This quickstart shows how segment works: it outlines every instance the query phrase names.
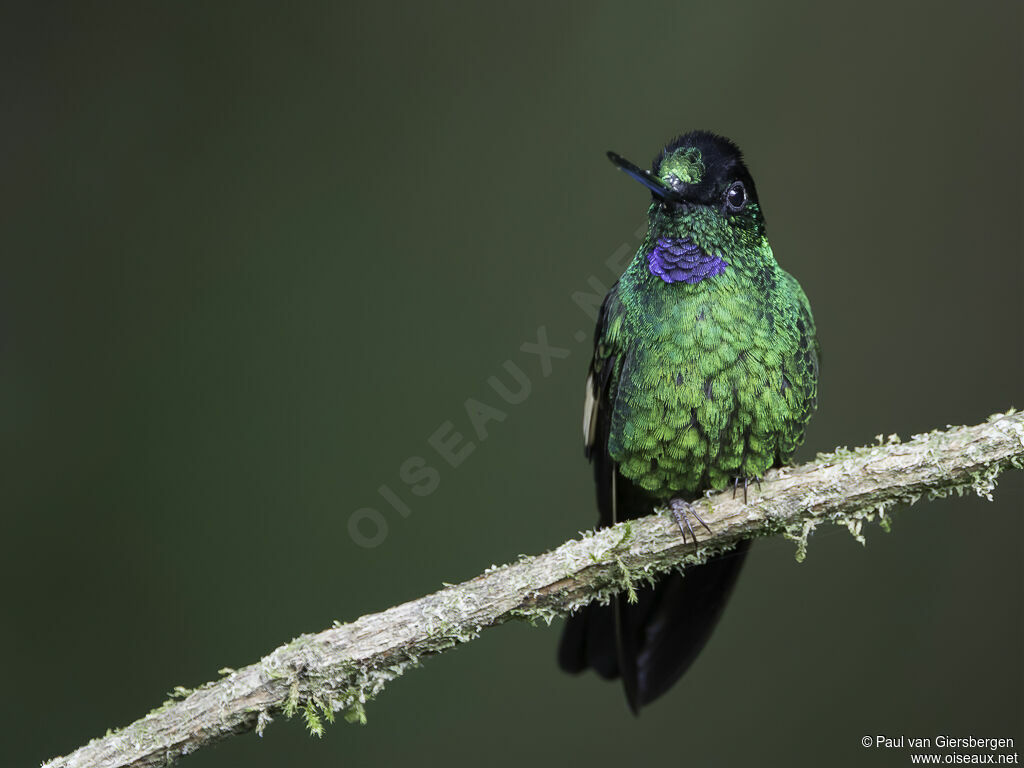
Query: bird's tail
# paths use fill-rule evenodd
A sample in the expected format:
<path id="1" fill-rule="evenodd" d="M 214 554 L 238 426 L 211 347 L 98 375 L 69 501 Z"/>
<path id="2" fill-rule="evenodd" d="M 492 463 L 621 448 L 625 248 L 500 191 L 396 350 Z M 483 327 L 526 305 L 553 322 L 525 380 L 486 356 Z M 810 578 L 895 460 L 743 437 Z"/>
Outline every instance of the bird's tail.
<path id="1" fill-rule="evenodd" d="M 710 560 L 703 565 L 686 569 L 684 574 L 673 572 L 661 578 L 655 586 L 637 589 L 638 602 L 631 604 L 621 595 L 606 606 L 594 604 L 585 607 L 567 622 L 559 648 L 559 664 L 566 672 L 577 673 L 590 667 L 605 679 L 622 678 L 630 708 L 635 713 L 668 691 L 691 665 L 708 640 L 720 617 L 746 557 L 750 542 L 744 540 L 733 550 Z"/>

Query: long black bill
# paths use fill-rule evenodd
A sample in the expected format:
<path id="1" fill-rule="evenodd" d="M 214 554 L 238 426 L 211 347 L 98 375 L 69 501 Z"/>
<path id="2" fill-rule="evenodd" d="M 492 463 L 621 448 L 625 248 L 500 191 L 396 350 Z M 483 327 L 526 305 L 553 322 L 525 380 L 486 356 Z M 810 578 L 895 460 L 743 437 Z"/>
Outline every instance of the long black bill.
<path id="1" fill-rule="evenodd" d="M 607 155 L 610 161 L 617 167 L 632 178 L 645 186 L 659 199 L 671 202 L 685 202 L 684 197 L 653 175 L 650 171 L 642 169 L 612 151 L 608 151 Z"/>

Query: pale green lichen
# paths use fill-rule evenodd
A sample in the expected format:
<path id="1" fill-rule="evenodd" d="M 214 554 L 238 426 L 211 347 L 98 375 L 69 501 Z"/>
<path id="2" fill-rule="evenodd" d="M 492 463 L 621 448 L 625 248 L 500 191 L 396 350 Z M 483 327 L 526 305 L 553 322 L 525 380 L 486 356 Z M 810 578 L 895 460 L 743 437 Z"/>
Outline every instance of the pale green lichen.
<path id="1" fill-rule="evenodd" d="M 281 711 L 287 718 L 301 712 L 309 733 L 321 736 L 339 711 L 348 722 L 366 723 L 365 705 L 379 694 L 386 684 L 430 656 L 477 637 L 482 627 L 457 619 L 475 613 L 479 595 L 454 588 L 440 592 L 436 601 L 426 602 L 427 632 L 414 646 L 386 657 L 378 666 L 351 661 L 323 666 L 317 636 L 303 635 L 277 650 L 258 665 L 262 681 L 275 685 L 280 695 L 286 691 L 281 704 L 246 710 L 260 736 L 272 721 L 271 712 Z M 567 560 L 559 566 L 567 579 L 580 578 L 580 587 L 568 598 L 538 593 L 528 597 L 538 602 L 516 608 L 488 623 L 514 618 L 546 624 L 595 600 L 606 605 L 615 594 L 624 592 L 633 601 L 639 581 L 652 583 L 660 573 L 702 562 L 735 545 L 713 541 L 681 556 L 676 546 L 636 566 L 632 545 L 641 551 L 644 542 L 637 542 L 636 531 L 650 532 L 628 521 L 618 532 L 585 532 L 580 539 L 605 537 L 582 548 L 566 545 Z M 767 535 L 780 532 L 797 543 L 796 560 L 805 559 L 809 537 L 821 521 L 844 526 L 859 542 L 864 543 L 864 521 L 876 521 L 888 531 L 894 506 L 913 503 L 921 497 L 934 498 L 972 493 L 991 500 L 998 474 L 1009 466 L 1024 467 L 1024 457 L 1020 453 L 1004 458 L 973 462 L 977 469 L 959 474 L 960 482 L 949 482 L 946 452 L 936 446 L 927 460 L 942 479 L 940 488 L 925 478 L 900 490 L 889 489 L 884 501 L 865 501 L 861 508 L 844 507 L 840 512 L 821 513 L 787 525 L 779 514 L 770 512 L 742 535 Z M 168 695 L 172 698 L 141 721 L 108 736 L 133 739 L 148 734 L 158 716 L 184 698 L 215 684 L 209 683 L 196 690 L 177 685 Z M 876 436 L 877 444 L 857 449 L 840 448 L 830 454 L 819 454 L 819 466 L 884 454 L 886 447 L 900 443 L 897 435 Z M 988 420 L 1024 448 L 1024 424 L 998 413 Z M 982 443 L 967 443 L 962 453 L 982 459 Z M 826 494 L 819 499 L 813 492 L 802 500 L 805 509 L 827 502 Z M 519 566 L 490 566 L 487 575 Z M 221 675 L 246 674 L 227 667 L 218 670 Z M 579 570 L 596 566 L 583 581 Z M 933 440 L 938 431 L 923 436 Z M 223 679 L 217 685 L 234 684 Z M 776 474 L 786 477 L 785 468 Z M 335 621 L 334 628 L 345 626 Z"/>
<path id="2" fill-rule="evenodd" d="M 820 452 L 816 454 L 815 463 L 820 466 L 825 467 L 855 457 L 855 453 L 845 446 L 839 446 L 830 452 Z"/>
<path id="3" fill-rule="evenodd" d="M 419 665 L 418 656 L 410 654 L 407 659 L 390 663 L 378 669 L 366 668 L 354 663 L 335 665 L 314 675 L 307 672 L 302 681 L 296 676 L 289 686 L 289 692 L 280 709 L 289 720 L 300 711 L 309 734 L 321 737 L 326 729 L 325 724 L 335 723 L 335 712 L 342 711 L 347 722 L 365 724 L 366 718 L 364 704 L 382 691 L 386 683 L 403 674 L 408 668 Z M 273 721 L 268 711 L 261 711 L 257 717 L 256 732 L 261 735 L 267 724 Z M 435 652 L 443 650 L 445 646 L 437 645 Z"/>
<path id="4" fill-rule="evenodd" d="M 478 595 L 449 588 L 440 593 L 437 601 L 427 604 L 422 615 L 427 619 L 426 637 L 403 659 L 378 668 L 352 663 L 302 677 L 301 683 L 295 672 L 267 659 L 266 678 L 292 677 L 281 711 L 289 717 L 301 711 L 310 734 L 321 735 L 338 710 L 349 723 L 366 723 L 365 704 L 379 694 L 386 684 L 420 662 L 421 656 L 433 655 L 477 637 L 481 627 L 454 620 L 453 616 L 470 616 L 477 608 Z M 579 578 L 580 567 L 597 566 L 585 590 L 578 590 L 578 597 L 560 601 L 543 594 L 527 595 L 527 599 L 538 601 L 512 609 L 497 622 L 518 618 L 533 624 L 549 624 L 557 617 L 569 614 L 592 601 L 607 604 L 617 593 L 624 593 L 629 601 L 636 601 L 638 582 L 653 583 L 660 573 L 676 568 L 685 569 L 734 546 L 734 542 L 700 547 L 680 558 L 679 551 L 666 551 L 663 557 L 647 561 L 641 566 L 632 566 L 630 548 L 636 541 L 636 526 L 629 521 L 616 531 L 582 552 L 569 553 L 569 562 L 565 567 L 565 578 Z M 1014 460 L 989 463 L 973 473 L 968 481 L 939 490 L 917 489 L 880 502 L 872 502 L 859 509 L 846 509 L 786 524 L 779 515 L 768 513 L 753 533 L 761 536 L 779 532 L 797 544 L 796 559 L 801 562 L 806 556 L 809 538 L 820 522 L 828 521 L 845 527 L 858 542 L 865 543 L 863 522 L 877 520 L 883 529 L 889 530 L 893 506 L 912 503 L 923 495 L 938 496 L 969 491 L 989 499 L 999 471 Z M 877 445 L 854 450 L 842 449 L 819 456 L 819 461 L 829 463 L 870 456 L 899 441 L 891 434 L 887 439 L 879 436 Z M 281 658 L 294 667 L 312 638 L 304 635 L 281 649 Z M 257 715 L 256 730 L 260 734 L 272 720 L 268 711 Z M 515 567 L 507 565 L 488 568 L 488 574 Z M 590 539 L 601 533 L 590 531 L 581 538 Z M 813 496 L 804 500 L 811 507 L 816 503 Z M 181 687 L 174 689 L 178 696 L 189 690 Z"/>
<path id="5" fill-rule="evenodd" d="M 863 523 L 863 519 L 855 517 L 849 516 L 843 520 L 848 530 L 855 540 L 863 546 L 866 545 L 866 540 L 861 531 Z"/>
<path id="6" fill-rule="evenodd" d="M 807 550 L 807 542 L 809 535 L 813 532 L 819 522 L 815 519 L 807 519 L 794 526 L 789 526 L 784 533 L 784 537 L 797 543 L 797 549 L 795 554 L 795 558 L 798 563 L 805 561 Z"/>
<path id="7" fill-rule="evenodd" d="M 561 618 L 564 614 L 547 605 L 513 608 L 507 614 L 509 618 L 524 621 L 528 623 L 532 626 L 538 626 L 541 621 L 548 627 L 556 618 Z"/>
<path id="8" fill-rule="evenodd" d="M 998 463 L 994 463 L 988 467 L 972 474 L 973 489 L 978 496 L 989 501 L 993 501 L 992 491 L 996 488 L 996 480 L 1002 469 Z"/>
<path id="9" fill-rule="evenodd" d="M 273 719 L 267 710 L 262 710 L 258 713 L 255 731 L 256 735 L 262 738 L 264 732 L 267 726 L 273 722 Z"/>
<path id="10" fill-rule="evenodd" d="M 1009 467 L 1024 468 L 1024 459 L 1018 454 L 1006 458 L 986 462 L 978 469 L 970 472 L 967 482 L 945 484 L 942 488 L 924 487 L 914 492 L 906 492 L 863 509 L 846 510 L 828 515 L 827 519 L 837 524 L 845 526 L 858 542 L 864 544 L 863 522 L 876 520 L 884 531 L 891 532 L 891 517 L 888 512 L 896 505 L 911 505 L 923 496 L 929 499 L 945 498 L 954 494 L 961 496 L 970 492 L 992 502 L 998 476 Z M 852 449 L 840 447 L 829 453 L 818 453 L 815 463 L 820 467 L 831 466 L 847 460 L 882 455 L 884 448 L 902 443 L 898 435 L 892 434 L 887 437 L 878 434 L 875 445 Z M 797 524 L 788 526 L 782 534 L 797 543 L 796 559 L 802 562 L 806 556 L 808 538 L 818 524 L 819 519 L 811 518 Z M 948 425 L 945 430 L 937 429 L 930 432 L 912 435 L 911 441 L 928 441 L 940 436 L 949 436 L 950 430 L 957 431 Z M 1013 434 L 1024 448 L 1024 424 L 1018 421 L 1008 421 L 1004 431 Z M 934 458 L 936 449 L 926 448 L 925 452 L 939 473 L 944 474 L 948 471 Z M 1006 414 L 995 414 L 988 418 L 988 423 L 998 424 L 1017 411 L 1011 408 Z M 969 443 L 963 450 L 965 455 L 972 456 L 979 450 Z"/>
<path id="11" fill-rule="evenodd" d="M 479 608 L 478 599 L 475 594 L 458 590 L 447 590 L 439 594 L 441 598 L 438 604 L 424 608 L 422 615 L 428 619 L 426 633 L 428 638 L 439 638 L 453 644 L 470 641 L 478 636 L 479 626 L 472 630 L 450 620 L 450 616 L 467 616 Z"/>

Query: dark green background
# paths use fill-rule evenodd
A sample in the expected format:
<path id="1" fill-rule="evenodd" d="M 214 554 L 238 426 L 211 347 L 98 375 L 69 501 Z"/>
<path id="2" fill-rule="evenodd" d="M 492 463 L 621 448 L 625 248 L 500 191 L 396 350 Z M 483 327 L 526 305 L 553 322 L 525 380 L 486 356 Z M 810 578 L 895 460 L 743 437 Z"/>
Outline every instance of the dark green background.
<path id="1" fill-rule="evenodd" d="M 569 297 L 593 276 L 610 283 L 604 261 L 642 225 L 647 196 L 603 159 L 610 147 L 644 164 L 675 133 L 701 126 L 733 136 L 749 156 L 779 261 L 800 279 L 813 305 L 825 353 L 820 404 L 800 457 L 893 432 L 906 436 L 1023 404 L 1021 367 L 1022 31 L 1020 3 L 887 4 L 765 4 L 495 5 L 262 8 L 252 4 L 29 4 L 2 14 L 0 391 L 4 695 L 0 763 L 31 766 L 147 712 L 175 685 L 199 685 L 223 666 L 244 666 L 293 636 L 401 602 L 569 538 L 595 521 L 590 472 L 581 456 L 579 422 L 591 323 Z M 898 511 L 890 536 L 871 526 L 866 549 L 840 529 L 820 530 L 801 566 L 784 539 L 759 542 L 715 638 L 681 685 L 635 720 L 616 686 L 560 675 L 553 660 L 559 629 L 506 625 L 396 681 L 368 710 L 368 726 L 336 725 L 319 741 L 294 721 L 202 751 L 187 766 L 535 763 L 906 766 L 908 750 L 863 750 L 863 734 L 1014 736 L 1022 744 L 1021 472 L 1005 477 L 993 503 L 958 497 Z M 425 439 L 446 420 L 471 437 L 462 402 L 472 396 L 499 405 L 485 382 L 509 358 L 529 372 L 534 389 L 457 470 L 440 464 Z M 441 467 L 441 486 L 427 498 L 412 497 L 397 478 L 400 462 L 419 454 Z M 350 513 L 371 505 L 391 526 L 379 548 L 358 548 L 347 533 Z M 541 326 L 570 353 L 546 379 L 520 347 Z M 381 483 L 401 491 L 413 514 L 403 519 L 376 494 Z"/>

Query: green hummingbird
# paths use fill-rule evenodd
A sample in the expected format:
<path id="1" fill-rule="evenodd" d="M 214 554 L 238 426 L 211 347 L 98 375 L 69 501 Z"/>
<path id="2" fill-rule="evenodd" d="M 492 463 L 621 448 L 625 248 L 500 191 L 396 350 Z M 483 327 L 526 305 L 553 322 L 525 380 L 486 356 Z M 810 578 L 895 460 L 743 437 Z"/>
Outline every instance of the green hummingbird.
<path id="1" fill-rule="evenodd" d="M 700 130 L 677 137 L 657 155 L 649 172 L 610 152 L 613 164 L 651 191 L 648 232 L 634 259 L 603 300 L 596 329 L 594 351 L 585 390 L 584 423 L 585 452 L 595 471 L 600 527 L 648 514 L 657 506 L 669 506 L 684 538 L 697 539 L 692 520 L 703 523 L 689 504 L 707 491 L 743 485 L 744 492 L 770 468 L 783 465 L 802 441 L 805 425 L 816 406 L 819 348 L 809 302 L 797 281 L 778 266 L 765 233 L 765 221 L 754 183 L 737 146 L 725 138 Z M 575 674 L 589 667 L 608 680 L 621 676 L 630 708 L 635 713 L 670 689 L 696 658 L 717 623 L 748 551 L 746 542 L 700 566 L 665 575 L 651 588 L 640 589 L 635 604 L 620 597 L 607 606 L 590 604 L 568 620 L 559 651 L 560 667 Z"/>

